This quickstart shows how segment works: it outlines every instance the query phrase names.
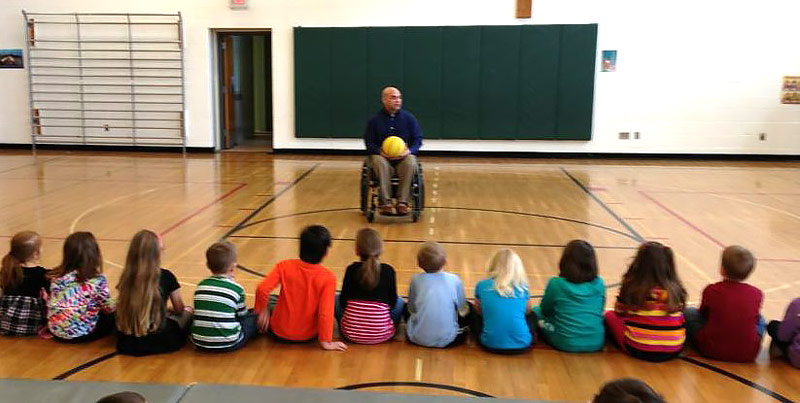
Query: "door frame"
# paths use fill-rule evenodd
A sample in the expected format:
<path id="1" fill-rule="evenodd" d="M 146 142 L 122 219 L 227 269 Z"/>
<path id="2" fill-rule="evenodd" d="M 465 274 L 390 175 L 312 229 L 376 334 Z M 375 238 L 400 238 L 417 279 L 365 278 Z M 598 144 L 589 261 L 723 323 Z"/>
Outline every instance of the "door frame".
<path id="1" fill-rule="evenodd" d="M 245 29 L 237 28 L 212 28 L 209 30 L 211 51 L 211 59 L 212 85 L 213 129 L 213 137 L 214 151 L 218 152 L 222 150 L 222 128 L 225 117 L 221 101 L 222 95 L 220 91 L 220 71 L 221 55 L 219 54 L 220 38 L 220 34 L 238 33 L 241 34 L 269 34 L 269 47 L 271 54 L 273 49 L 272 42 L 272 28 L 249 28 Z M 273 108 L 275 104 L 274 93 L 274 81 L 270 95 Z M 272 123 L 274 129 L 274 111 L 273 109 Z M 269 70 L 272 71 L 272 65 Z"/>

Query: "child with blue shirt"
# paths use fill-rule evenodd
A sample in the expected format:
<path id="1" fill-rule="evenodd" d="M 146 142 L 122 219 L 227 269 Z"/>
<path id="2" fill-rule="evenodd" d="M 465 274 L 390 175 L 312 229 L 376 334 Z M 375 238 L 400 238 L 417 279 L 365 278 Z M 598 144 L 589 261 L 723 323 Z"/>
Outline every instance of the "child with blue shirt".
<path id="1" fill-rule="evenodd" d="M 513 354 L 525 352 L 531 347 L 534 341 L 535 320 L 533 316 L 528 316 L 531 306 L 529 298 L 528 281 L 525 269 L 520 258 L 513 250 L 505 248 L 496 252 L 489 265 L 489 278 L 476 283 L 475 294 L 476 301 L 475 310 L 481 316 L 476 319 L 474 329 L 478 337 L 479 344 L 487 351 L 504 354 Z"/>
<path id="2" fill-rule="evenodd" d="M 551 278 L 548 282 L 540 305 L 534 308 L 534 313 L 538 318 L 541 329 L 540 334 L 544 340 L 559 350 L 571 352 L 591 352 L 600 350 L 604 344 L 604 330 L 603 317 L 606 291 L 603 279 L 599 277 L 594 249 L 588 242 L 581 240 L 573 240 L 566 245 L 559 263 L 559 276 Z"/>
<path id="3" fill-rule="evenodd" d="M 457 275 L 443 271 L 446 261 L 446 255 L 442 246 L 434 242 L 426 242 L 420 249 L 417 256 L 418 264 L 425 272 L 416 275 L 412 278 L 409 290 L 407 309 L 409 314 L 407 321 L 407 336 L 409 341 L 420 346 L 441 348 L 454 346 L 464 341 L 468 328 L 470 308 L 466 301 L 462 282 Z"/>

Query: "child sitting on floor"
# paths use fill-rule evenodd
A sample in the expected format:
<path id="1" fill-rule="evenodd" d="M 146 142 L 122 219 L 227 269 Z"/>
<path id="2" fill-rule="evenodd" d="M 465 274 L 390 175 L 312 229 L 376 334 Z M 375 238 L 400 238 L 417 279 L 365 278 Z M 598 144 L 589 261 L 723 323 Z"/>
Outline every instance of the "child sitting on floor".
<path id="1" fill-rule="evenodd" d="M 322 349 L 343 351 L 347 349 L 346 343 L 333 341 L 334 315 L 334 304 L 336 281 L 334 274 L 321 264 L 331 245 L 331 237 L 329 231 L 324 227 L 317 224 L 304 228 L 300 236 L 300 258 L 278 262 L 257 288 L 255 310 L 258 314 L 258 328 L 280 342 L 307 342 L 317 338 Z M 277 285 L 282 286 L 278 298 L 273 298 L 270 294 Z"/>
<path id="2" fill-rule="evenodd" d="M 182 348 L 187 339 L 192 313 L 190 308 L 184 305 L 179 290 L 180 286 L 175 276 L 170 271 L 160 267 L 163 245 L 160 237 L 152 231 L 142 230 L 133 237 L 127 255 L 126 262 L 117 287 L 119 294 L 117 314 L 117 351 L 122 354 L 141 356 L 173 352 Z M 172 303 L 172 312 L 167 312 L 167 300 Z"/>
<path id="3" fill-rule="evenodd" d="M 231 242 L 217 242 L 209 247 L 206 252 L 206 264 L 212 275 L 199 283 L 194 294 L 194 316 L 191 331 L 191 339 L 197 348 L 204 351 L 223 352 L 232 351 L 244 346 L 247 341 L 257 333 L 256 322 L 256 315 L 245 308 L 245 295 L 244 288 L 233 279 L 237 263 L 236 249 Z"/>
<path id="4" fill-rule="evenodd" d="M 565 246 L 559 264 L 559 276 L 551 278 L 548 282 L 540 305 L 534 308 L 534 312 L 538 318 L 540 326 L 542 339 L 557 349 L 570 352 L 591 352 L 600 350 L 604 344 L 604 333 L 603 318 L 606 291 L 603 279 L 599 277 L 594 249 L 588 242 L 581 240 L 573 240 Z"/>
<path id="5" fill-rule="evenodd" d="M 513 250 L 506 248 L 497 251 L 489 263 L 489 277 L 477 283 L 475 289 L 475 305 L 476 317 L 472 331 L 478 334 L 479 344 L 488 351 L 503 354 L 513 354 L 525 352 L 532 346 L 535 338 L 535 317 L 529 314 L 532 303 L 529 299 L 528 280 L 522 261 Z"/>
<path id="6" fill-rule="evenodd" d="M 361 259 L 347 267 L 342 286 L 342 291 L 337 300 L 336 313 L 343 336 L 353 342 L 363 344 L 376 344 L 384 342 L 392 338 L 404 307 L 404 302 L 397 294 L 395 271 L 393 267 L 385 263 L 380 262 L 379 258 L 383 250 L 381 237 L 375 229 L 363 228 L 356 233 L 356 253 Z"/>
<path id="7" fill-rule="evenodd" d="M 686 308 L 684 312 L 688 339 L 701 354 L 712 359 L 737 362 L 752 362 L 758 354 L 765 327 L 764 320 L 759 313 L 764 294 L 757 288 L 743 282 L 751 273 L 755 265 L 755 260 L 751 252 L 740 246 L 729 246 L 722 252 L 720 273 L 724 280 L 710 285 L 703 290 L 700 308 Z"/>
<path id="8" fill-rule="evenodd" d="M 442 246 L 434 242 L 426 242 L 419 250 L 417 257 L 418 264 L 425 272 L 417 274 L 412 278 L 409 289 L 408 306 L 407 334 L 409 341 L 415 344 L 427 347 L 450 347 L 465 341 L 470 320 L 470 308 L 466 301 L 462 282 L 457 275 L 443 271 L 446 261 L 446 255 Z"/>
<path id="9" fill-rule="evenodd" d="M 51 293 L 47 303 L 48 309 L 48 329 L 57 341 L 78 343 L 92 341 L 110 334 L 115 326 L 114 307 L 106 277 L 102 273 L 102 258 L 99 247 L 94 236 L 88 232 L 76 232 L 68 236 L 64 242 L 62 263 L 54 271 L 55 278 L 51 285 Z"/>
<path id="10" fill-rule="evenodd" d="M 767 327 L 767 331 L 772 338 L 771 351 L 772 353 L 773 347 L 786 357 L 794 367 L 800 368 L 800 298 L 795 298 L 787 308 L 783 321 L 779 321 L 775 320 L 771 321 Z"/>
<path id="11" fill-rule="evenodd" d="M 675 269 L 673 253 L 671 249 L 657 242 L 646 242 L 639 247 L 635 258 L 624 275 L 614 311 L 607 311 L 605 318 L 606 328 L 620 349 L 634 357 L 648 361 L 657 362 L 664 361 L 677 357 L 683 347 L 685 340 L 685 332 L 683 310 L 687 295 Z"/>
<path id="12" fill-rule="evenodd" d="M 48 278 L 48 271 L 40 265 L 42 239 L 36 232 L 24 231 L 15 235 L 11 240 L 9 253 L 3 257 L 0 271 L 0 335 L 16 335 L 23 336 L 34 335 L 46 325 L 46 309 L 45 300 L 50 289 L 50 282 Z"/>

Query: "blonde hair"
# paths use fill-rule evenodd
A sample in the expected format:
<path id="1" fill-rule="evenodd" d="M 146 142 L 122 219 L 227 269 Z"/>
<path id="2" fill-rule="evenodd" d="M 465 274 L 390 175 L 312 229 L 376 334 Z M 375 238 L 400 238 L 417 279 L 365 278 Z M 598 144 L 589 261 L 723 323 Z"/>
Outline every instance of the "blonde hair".
<path id="1" fill-rule="evenodd" d="M 140 337 L 158 329 L 164 316 L 164 307 L 159 289 L 160 267 L 160 244 L 158 235 L 149 230 L 141 230 L 133 237 L 128 252 L 124 269 L 117 286 L 119 293 L 116 316 L 116 323 L 118 330 L 125 334 Z"/>
<path id="2" fill-rule="evenodd" d="M 524 266 L 519 256 L 513 250 L 504 248 L 497 251 L 490 261 L 488 270 L 490 277 L 494 279 L 495 289 L 502 297 L 516 297 L 517 293 L 528 289 L 529 282 L 527 276 Z"/>

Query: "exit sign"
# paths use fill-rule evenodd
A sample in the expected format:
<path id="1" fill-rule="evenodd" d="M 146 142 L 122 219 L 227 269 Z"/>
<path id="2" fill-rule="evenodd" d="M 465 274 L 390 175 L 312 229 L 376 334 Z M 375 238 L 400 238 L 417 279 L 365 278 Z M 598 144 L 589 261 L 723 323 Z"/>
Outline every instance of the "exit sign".
<path id="1" fill-rule="evenodd" d="M 246 9 L 247 7 L 247 0 L 229 0 L 229 7 L 232 9 Z"/>

